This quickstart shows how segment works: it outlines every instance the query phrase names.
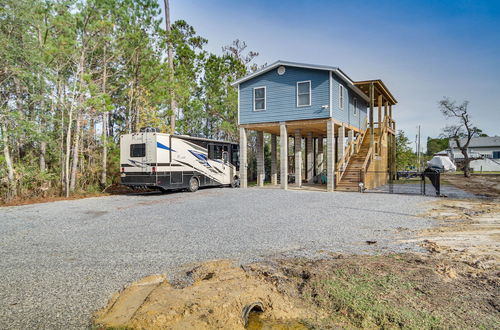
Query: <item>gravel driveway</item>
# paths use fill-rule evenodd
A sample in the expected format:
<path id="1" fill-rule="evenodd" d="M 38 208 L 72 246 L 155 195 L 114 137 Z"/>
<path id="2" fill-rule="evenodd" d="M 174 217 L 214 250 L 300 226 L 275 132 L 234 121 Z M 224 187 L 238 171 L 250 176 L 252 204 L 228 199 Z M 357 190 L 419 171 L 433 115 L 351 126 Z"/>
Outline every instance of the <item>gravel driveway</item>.
<path id="1" fill-rule="evenodd" d="M 105 304 L 110 295 L 127 283 L 152 273 L 171 272 L 177 265 L 217 258 L 232 258 L 245 262 L 272 256 L 317 256 L 326 251 L 364 253 L 418 249 L 412 244 L 397 242 L 397 238 L 411 237 L 412 231 L 430 226 L 432 221 L 414 216 L 424 209 L 429 197 L 380 194 L 332 193 L 251 188 L 246 190 L 241 189 L 215 188 L 189 193 L 114 196 L 0 208 L 0 329 L 46 328 L 55 329 L 84 328 L 89 326 L 92 313 Z M 366 245 L 365 240 L 375 240 L 378 244 Z"/>

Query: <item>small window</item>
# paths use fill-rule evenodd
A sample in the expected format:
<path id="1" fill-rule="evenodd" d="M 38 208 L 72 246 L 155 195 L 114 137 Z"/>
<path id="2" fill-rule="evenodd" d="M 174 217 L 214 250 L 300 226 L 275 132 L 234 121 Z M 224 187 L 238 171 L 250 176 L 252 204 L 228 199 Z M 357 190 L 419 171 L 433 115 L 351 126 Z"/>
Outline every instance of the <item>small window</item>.
<path id="1" fill-rule="evenodd" d="M 254 111 L 261 111 L 266 110 L 266 87 L 257 87 L 253 89 L 254 93 Z"/>
<path id="2" fill-rule="evenodd" d="M 358 109 L 357 98 L 354 98 L 353 101 L 353 115 L 356 116 L 358 115 Z"/>
<path id="3" fill-rule="evenodd" d="M 304 81 L 300 82 L 297 82 L 297 107 L 310 106 L 311 106 L 311 81 Z"/>
<path id="4" fill-rule="evenodd" d="M 130 147 L 130 157 L 145 157 L 146 151 L 145 143 L 140 143 L 142 144 L 131 144 Z"/>
<path id="5" fill-rule="evenodd" d="M 218 160 L 222 159 L 223 146 L 222 145 L 214 144 L 209 144 L 208 147 L 208 158 L 211 159 Z"/>
<path id="6" fill-rule="evenodd" d="M 500 151 L 493 151 L 492 155 L 493 157 L 491 158 L 496 159 L 500 159 Z"/>
<path id="7" fill-rule="evenodd" d="M 339 85 L 339 107 L 340 109 L 344 109 L 345 90 L 345 88 L 341 85 Z"/>
<path id="8" fill-rule="evenodd" d="M 231 162 L 233 165 L 238 167 L 239 165 L 239 145 L 235 144 L 231 145 Z"/>

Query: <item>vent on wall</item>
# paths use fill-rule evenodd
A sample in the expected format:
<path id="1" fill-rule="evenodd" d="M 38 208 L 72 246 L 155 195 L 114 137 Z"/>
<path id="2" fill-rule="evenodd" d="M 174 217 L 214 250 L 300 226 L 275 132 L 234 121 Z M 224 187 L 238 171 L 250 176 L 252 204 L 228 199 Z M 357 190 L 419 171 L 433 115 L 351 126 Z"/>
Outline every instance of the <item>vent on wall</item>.
<path id="1" fill-rule="evenodd" d="M 279 66 L 281 67 L 278 67 L 277 71 L 278 75 L 282 75 L 284 74 L 286 70 L 284 66 Z"/>

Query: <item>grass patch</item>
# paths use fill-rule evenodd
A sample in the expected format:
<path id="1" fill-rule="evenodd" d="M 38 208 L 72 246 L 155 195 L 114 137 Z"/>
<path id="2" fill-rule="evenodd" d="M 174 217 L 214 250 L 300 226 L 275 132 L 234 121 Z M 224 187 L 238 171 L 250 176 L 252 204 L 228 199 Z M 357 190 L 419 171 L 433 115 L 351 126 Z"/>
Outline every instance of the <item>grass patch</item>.
<path id="1" fill-rule="evenodd" d="M 337 270 L 332 278 L 316 282 L 313 286 L 315 292 L 312 296 L 317 304 L 337 313 L 343 321 L 360 328 L 371 328 L 375 327 L 386 328 L 391 328 L 395 327 L 408 329 L 435 328 L 440 326 L 441 322 L 439 318 L 420 308 L 415 308 L 411 306 L 398 305 L 398 298 L 403 294 L 407 302 L 412 294 L 417 301 L 418 293 L 411 282 L 402 280 L 394 275 L 375 276 L 367 273 L 362 273 L 357 275 L 349 274 L 341 270 Z"/>

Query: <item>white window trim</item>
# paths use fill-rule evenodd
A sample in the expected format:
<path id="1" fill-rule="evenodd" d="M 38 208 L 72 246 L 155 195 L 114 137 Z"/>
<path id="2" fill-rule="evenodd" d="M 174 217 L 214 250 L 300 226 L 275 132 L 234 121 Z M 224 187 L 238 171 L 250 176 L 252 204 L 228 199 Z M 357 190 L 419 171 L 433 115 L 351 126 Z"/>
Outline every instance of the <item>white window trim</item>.
<path id="1" fill-rule="evenodd" d="M 312 105 L 312 85 L 311 80 L 307 80 L 305 81 L 297 81 L 296 84 L 296 106 L 299 107 L 307 107 Z M 299 105 L 299 98 L 298 87 L 299 83 L 309 83 L 309 104 L 307 105 Z"/>
<path id="2" fill-rule="evenodd" d="M 253 94 L 253 111 L 255 112 L 266 111 L 267 107 L 267 90 L 266 86 L 257 86 L 259 87 L 254 87 L 252 92 Z M 264 90 L 264 109 L 256 109 L 255 106 L 255 100 L 256 102 L 255 95 L 255 90 L 257 89 L 261 89 L 263 88 Z"/>
<path id="3" fill-rule="evenodd" d="M 338 94 L 339 100 L 339 108 L 340 110 L 344 110 L 345 91 L 345 87 L 341 84 L 339 84 L 339 96 Z"/>
<path id="4" fill-rule="evenodd" d="M 358 109 L 357 98 L 355 98 L 357 97 L 353 98 L 353 114 L 354 116 L 358 116 Z"/>

